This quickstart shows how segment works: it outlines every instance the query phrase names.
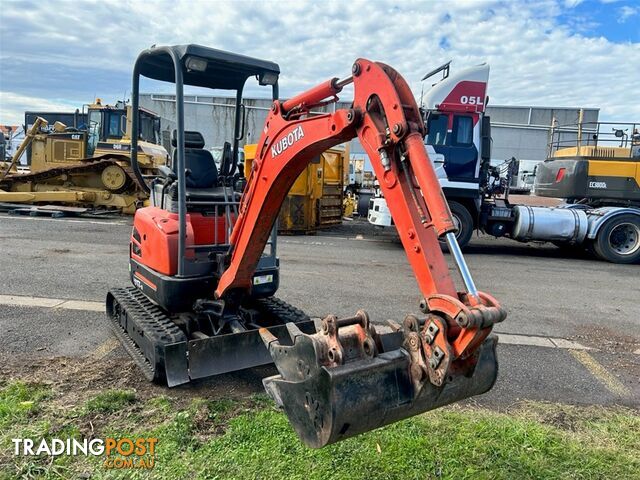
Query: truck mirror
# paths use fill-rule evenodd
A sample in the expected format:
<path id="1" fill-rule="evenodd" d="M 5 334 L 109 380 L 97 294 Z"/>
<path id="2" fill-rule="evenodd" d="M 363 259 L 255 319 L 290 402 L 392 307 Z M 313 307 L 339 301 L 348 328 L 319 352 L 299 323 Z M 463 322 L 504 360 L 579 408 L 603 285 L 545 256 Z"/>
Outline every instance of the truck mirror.
<path id="1" fill-rule="evenodd" d="M 491 128 L 490 117 L 486 115 L 482 117 L 481 130 L 481 136 L 486 137 L 491 137 Z"/>
<path id="2" fill-rule="evenodd" d="M 491 154 L 491 139 L 492 138 L 483 136 L 481 140 L 481 157 L 484 158 L 490 158 Z"/>
<path id="3" fill-rule="evenodd" d="M 481 150 L 480 154 L 482 159 L 490 159 L 491 155 L 491 125 L 489 116 L 483 116 L 481 123 L 481 144 L 480 146 Z"/>

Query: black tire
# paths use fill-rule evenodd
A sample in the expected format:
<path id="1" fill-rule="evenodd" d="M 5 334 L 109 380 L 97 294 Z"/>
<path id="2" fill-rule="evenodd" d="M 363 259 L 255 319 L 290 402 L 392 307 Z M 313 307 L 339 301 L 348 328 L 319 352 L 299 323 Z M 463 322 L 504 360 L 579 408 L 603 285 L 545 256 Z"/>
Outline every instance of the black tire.
<path id="1" fill-rule="evenodd" d="M 456 234 L 456 238 L 461 249 L 465 247 L 469 242 L 472 236 L 474 228 L 474 223 L 470 212 L 465 206 L 455 201 L 448 201 L 448 204 L 455 221 L 459 228 Z"/>
<path id="2" fill-rule="evenodd" d="M 624 264 L 628 264 L 635 263 L 640 261 L 640 217 L 632 214 L 624 214 L 615 217 L 605 222 L 598 232 L 594 244 L 594 249 L 597 256 L 602 259 L 613 263 Z"/>

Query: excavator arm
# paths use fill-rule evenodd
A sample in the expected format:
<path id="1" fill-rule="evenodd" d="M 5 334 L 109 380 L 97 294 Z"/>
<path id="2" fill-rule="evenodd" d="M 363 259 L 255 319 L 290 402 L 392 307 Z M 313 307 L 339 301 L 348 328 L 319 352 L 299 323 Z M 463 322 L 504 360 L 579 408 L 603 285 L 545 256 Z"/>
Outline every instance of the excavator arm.
<path id="1" fill-rule="evenodd" d="M 331 315 L 322 320 L 317 334 L 307 335 L 288 323 L 291 339 L 277 339 L 266 330 L 261 332 L 280 374 L 264 380 L 266 391 L 283 407 L 294 429 L 308 446 L 319 447 L 428 410 L 490 390 L 497 375 L 496 338 L 489 335 L 494 324 L 507 316 L 496 300 L 488 294 L 477 291 L 455 238 L 455 225 L 423 143 L 424 124 L 408 84 L 392 67 L 360 58 L 353 65 L 352 76 L 342 81 L 334 78 L 284 102 L 274 102 L 266 121 L 230 241 L 232 249 L 216 290 L 216 297 L 231 306 L 251 289 L 251 279 L 288 190 L 306 165 L 328 148 L 358 137 L 371 161 L 422 295 L 420 302 L 421 315 L 407 315 L 401 325 L 390 320 L 387 326 L 373 326 L 364 310 L 345 320 Z M 335 101 L 345 85 L 354 83 L 353 107 L 319 115 L 310 114 L 312 108 Z M 445 238 L 466 289 L 458 292 L 438 241 Z"/>

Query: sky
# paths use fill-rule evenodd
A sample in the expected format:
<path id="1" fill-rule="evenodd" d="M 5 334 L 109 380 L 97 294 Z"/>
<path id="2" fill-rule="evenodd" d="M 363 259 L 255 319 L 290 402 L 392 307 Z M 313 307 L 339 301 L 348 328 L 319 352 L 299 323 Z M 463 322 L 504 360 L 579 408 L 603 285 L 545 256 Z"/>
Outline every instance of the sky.
<path id="1" fill-rule="evenodd" d="M 639 83 L 640 77 L 640 0 L 523 0 L 391 1 L 361 0 L 341 1 L 201 1 L 191 0 L 151 1 L 133 0 L 19 1 L 3 0 L 0 9 L 0 124 L 22 124 L 25 110 L 74 110 L 98 97 L 108 104 L 130 96 L 132 66 L 138 53 L 151 45 L 195 43 L 277 62 L 281 67 L 280 88 L 282 98 L 290 96 L 334 76 L 347 77 L 354 59 L 364 57 L 390 64 L 406 78 L 416 95 L 420 94 L 422 75 L 450 59 L 454 70 L 487 61 L 492 66 L 488 92 L 491 104 L 586 107 L 599 107 L 601 121 L 640 121 Z M 143 85 L 142 91 L 170 92 L 168 85 L 156 82 Z M 269 91 L 248 91 L 249 95 L 268 96 Z"/>

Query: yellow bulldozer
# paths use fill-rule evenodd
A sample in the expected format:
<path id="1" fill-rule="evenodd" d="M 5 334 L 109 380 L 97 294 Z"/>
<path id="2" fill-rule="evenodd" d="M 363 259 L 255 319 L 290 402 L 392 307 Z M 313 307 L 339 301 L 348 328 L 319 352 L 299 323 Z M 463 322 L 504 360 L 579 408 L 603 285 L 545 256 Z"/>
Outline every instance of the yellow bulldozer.
<path id="1" fill-rule="evenodd" d="M 139 112 L 138 125 L 139 136 L 137 157 L 141 176 L 131 168 L 131 132 L 132 122 L 131 107 L 120 103 L 115 106 L 103 105 L 99 98 L 95 103 L 88 105 L 85 125 L 70 128 L 59 121 L 50 126 L 44 118 L 37 118 L 10 162 L 0 165 L 0 202 L 14 203 L 67 205 L 103 210 L 113 210 L 131 214 L 149 198 L 143 176 L 155 176 L 158 167 L 167 164 L 168 152 L 160 144 L 160 118 L 152 112 L 141 108 Z M 20 172 L 16 167 L 20 158 L 30 146 L 30 168 L 28 172 Z"/>

